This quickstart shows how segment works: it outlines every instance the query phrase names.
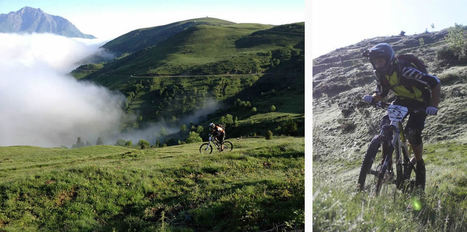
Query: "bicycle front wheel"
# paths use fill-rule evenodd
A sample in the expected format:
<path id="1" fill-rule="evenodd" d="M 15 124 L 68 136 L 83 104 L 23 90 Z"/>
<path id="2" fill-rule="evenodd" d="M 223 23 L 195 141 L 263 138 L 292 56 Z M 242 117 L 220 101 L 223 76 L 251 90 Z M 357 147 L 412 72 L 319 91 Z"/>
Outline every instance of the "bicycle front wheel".
<path id="1" fill-rule="evenodd" d="M 233 149 L 233 144 L 229 141 L 224 141 L 224 151 L 232 151 Z"/>
<path id="2" fill-rule="evenodd" d="M 374 138 L 373 138 L 369 146 L 362 163 L 360 172 L 358 180 L 358 184 L 359 188 L 360 191 L 364 190 L 365 186 L 365 183 L 367 175 L 370 174 L 371 168 L 373 164 L 373 162 L 379 149 L 381 144 L 381 140 L 379 136 L 378 136 Z"/>
<path id="3" fill-rule="evenodd" d="M 204 143 L 200 146 L 199 151 L 202 154 L 210 154 L 212 153 L 212 149 L 213 149 L 211 145 L 208 143 Z"/>

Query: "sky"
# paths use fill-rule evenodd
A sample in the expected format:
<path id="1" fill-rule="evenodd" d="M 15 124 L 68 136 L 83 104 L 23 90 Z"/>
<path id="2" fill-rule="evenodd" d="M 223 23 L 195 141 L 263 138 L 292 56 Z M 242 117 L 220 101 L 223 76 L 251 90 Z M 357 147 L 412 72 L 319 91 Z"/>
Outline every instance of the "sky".
<path id="1" fill-rule="evenodd" d="M 101 39 L 111 39 L 135 29 L 163 25 L 184 20 L 203 17 L 214 17 L 238 23 L 257 23 L 278 25 L 305 21 L 305 0 L 299 0 L 175 0 L 65 0 L 0 0 L 0 13 L 4 14 L 18 10 L 25 6 L 40 8 L 46 13 L 63 17 L 69 20 L 83 33 L 91 34 Z"/>
<path id="2" fill-rule="evenodd" d="M 381 36 L 399 35 L 402 30 L 408 35 L 422 33 L 426 31 L 438 31 L 455 25 L 455 23 L 465 25 L 467 24 L 467 0 L 354 0 L 350 1 L 330 0 L 312 0 L 311 7 L 311 35 L 313 58 L 317 57 L 338 48 L 357 43 L 365 39 Z M 430 27 L 433 23 L 434 28 Z"/>

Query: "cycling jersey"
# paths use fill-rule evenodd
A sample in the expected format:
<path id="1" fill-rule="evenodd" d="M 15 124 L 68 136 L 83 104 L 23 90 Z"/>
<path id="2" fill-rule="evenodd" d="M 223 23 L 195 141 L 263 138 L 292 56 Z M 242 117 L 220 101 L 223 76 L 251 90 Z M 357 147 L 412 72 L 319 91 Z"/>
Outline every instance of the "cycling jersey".
<path id="1" fill-rule="evenodd" d="M 397 62 L 395 63 L 396 67 L 391 75 L 382 75 L 376 72 L 377 80 L 377 87 L 376 92 L 382 97 L 386 97 L 390 89 L 391 89 L 399 99 L 412 101 L 415 105 L 427 106 L 430 104 L 431 98 L 431 89 L 440 83 L 439 79 L 437 77 L 424 73 L 409 65 L 403 65 Z"/>
<path id="2" fill-rule="evenodd" d="M 215 137 L 222 143 L 225 137 L 225 131 L 221 126 L 217 125 L 216 124 L 214 128 L 211 128 L 211 134 Z"/>

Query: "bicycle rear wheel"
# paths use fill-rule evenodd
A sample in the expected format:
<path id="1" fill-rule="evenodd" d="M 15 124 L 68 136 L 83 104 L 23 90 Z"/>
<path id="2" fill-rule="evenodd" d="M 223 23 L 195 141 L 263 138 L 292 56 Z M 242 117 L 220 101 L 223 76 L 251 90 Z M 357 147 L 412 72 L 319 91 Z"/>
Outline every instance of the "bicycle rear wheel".
<path id="1" fill-rule="evenodd" d="M 200 146 L 199 151 L 202 154 L 211 154 L 212 152 L 212 145 L 211 145 L 208 143 L 204 143 Z"/>

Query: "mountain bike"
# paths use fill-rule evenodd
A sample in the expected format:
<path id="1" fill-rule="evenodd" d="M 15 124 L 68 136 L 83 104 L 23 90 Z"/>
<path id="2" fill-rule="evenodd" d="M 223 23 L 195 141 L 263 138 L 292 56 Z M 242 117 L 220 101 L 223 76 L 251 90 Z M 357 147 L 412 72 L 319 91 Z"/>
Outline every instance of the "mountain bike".
<path id="1" fill-rule="evenodd" d="M 223 140 L 225 141 L 221 144 L 215 137 L 209 136 L 208 142 L 206 143 L 204 143 L 200 146 L 199 151 L 201 153 L 211 154 L 213 149 L 213 146 L 210 144 L 214 144 L 214 145 L 217 149 L 219 152 L 226 151 L 232 151 L 233 149 L 233 144 L 229 141 Z M 221 149 L 221 145 L 224 145 L 224 149 L 222 151 Z"/>
<path id="2" fill-rule="evenodd" d="M 358 181 L 360 191 L 365 190 L 365 181 L 368 174 L 374 175 L 375 179 L 373 184 L 369 186 L 370 190 L 375 192 L 378 196 L 384 183 L 395 184 L 397 188 L 405 192 L 413 190 L 415 184 L 415 180 L 411 180 L 411 174 L 413 170 L 417 174 L 414 164 L 409 158 L 409 156 L 414 157 L 412 149 L 408 143 L 404 132 L 403 121 L 410 111 L 407 107 L 380 102 L 379 106 L 382 108 L 387 107 L 390 124 L 382 126 L 380 133 L 373 138 L 368 148 L 362 163 Z M 380 151 L 381 146 L 382 161 L 380 163 L 373 165 L 373 162 L 376 156 Z M 392 157 L 393 151 L 395 155 L 396 173 L 394 174 L 392 167 L 393 162 Z M 417 110 L 412 111 L 417 113 Z"/>

